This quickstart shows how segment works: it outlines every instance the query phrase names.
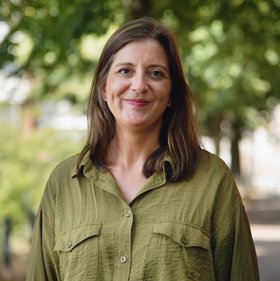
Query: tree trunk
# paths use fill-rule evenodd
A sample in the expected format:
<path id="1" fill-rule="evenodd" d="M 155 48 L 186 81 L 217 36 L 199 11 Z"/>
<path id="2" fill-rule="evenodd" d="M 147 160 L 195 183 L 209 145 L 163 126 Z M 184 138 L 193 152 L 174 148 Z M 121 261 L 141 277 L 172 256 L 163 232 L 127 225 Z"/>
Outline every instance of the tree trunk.
<path id="1" fill-rule="evenodd" d="M 231 168 L 233 175 L 239 178 L 241 177 L 240 160 L 239 142 L 241 138 L 240 129 L 237 122 L 236 122 L 232 124 L 232 128 L 231 147 Z"/>
<path id="2" fill-rule="evenodd" d="M 4 220 L 4 244 L 3 242 L 4 250 L 3 248 L 4 255 L 3 253 L 4 258 L 4 262 L 6 267 L 10 267 L 11 263 L 12 253 L 10 245 L 10 240 L 12 228 L 12 221 L 10 217 L 8 215 Z"/>
<path id="3" fill-rule="evenodd" d="M 214 142 L 215 153 L 216 155 L 220 155 L 220 147 L 221 133 L 220 126 L 222 118 L 219 116 L 215 116 L 214 118 L 210 120 L 209 129 L 209 130 Z"/>
<path id="4" fill-rule="evenodd" d="M 221 154 L 220 153 L 220 134 L 218 133 L 217 132 L 215 136 L 213 136 L 214 141 L 215 153 L 217 155 Z"/>

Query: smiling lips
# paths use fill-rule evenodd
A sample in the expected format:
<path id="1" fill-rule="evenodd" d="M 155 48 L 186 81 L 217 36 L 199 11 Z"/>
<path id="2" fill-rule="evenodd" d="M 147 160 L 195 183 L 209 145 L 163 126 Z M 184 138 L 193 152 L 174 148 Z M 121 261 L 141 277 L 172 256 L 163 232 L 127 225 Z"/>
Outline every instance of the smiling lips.
<path id="1" fill-rule="evenodd" d="M 125 101 L 127 101 L 130 105 L 139 106 L 144 106 L 150 103 L 151 102 L 150 100 L 140 99 L 125 99 Z"/>

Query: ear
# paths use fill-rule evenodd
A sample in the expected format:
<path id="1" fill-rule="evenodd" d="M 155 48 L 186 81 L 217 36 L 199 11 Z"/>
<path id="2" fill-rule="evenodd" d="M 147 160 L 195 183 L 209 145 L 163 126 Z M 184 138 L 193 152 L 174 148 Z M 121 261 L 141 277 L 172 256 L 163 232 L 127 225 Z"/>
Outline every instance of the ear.
<path id="1" fill-rule="evenodd" d="M 102 92 L 102 96 L 105 102 L 107 99 L 107 92 L 106 83 L 104 83 L 101 88 Z"/>

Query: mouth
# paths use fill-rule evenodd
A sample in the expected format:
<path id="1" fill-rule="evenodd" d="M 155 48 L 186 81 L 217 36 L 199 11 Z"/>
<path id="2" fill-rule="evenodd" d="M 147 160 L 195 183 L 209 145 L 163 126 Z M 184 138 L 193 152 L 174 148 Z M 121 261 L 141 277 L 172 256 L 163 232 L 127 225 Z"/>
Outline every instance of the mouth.
<path id="1" fill-rule="evenodd" d="M 150 100 L 140 99 L 126 99 L 124 100 L 130 104 L 130 105 L 139 106 L 144 106 L 150 103 L 151 102 Z"/>

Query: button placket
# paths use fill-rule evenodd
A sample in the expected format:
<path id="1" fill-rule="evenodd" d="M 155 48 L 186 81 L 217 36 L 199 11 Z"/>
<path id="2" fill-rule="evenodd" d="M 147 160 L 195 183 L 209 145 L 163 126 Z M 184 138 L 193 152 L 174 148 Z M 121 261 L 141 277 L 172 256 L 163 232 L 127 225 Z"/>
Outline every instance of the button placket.
<path id="1" fill-rule="evenodd" d="M 130 207 L 125 203 L 122 210 L 122 216 L 120 224 L 118 230 L 118 255 L 116 261 L 118 264 L 115 275 L 114 279 L 115 281 L 119 281 L 120 280 L 125 281 L 129 280 L 129 274 L 131 263 L 131 234 L 133 222 L 133 213 Z"/>

